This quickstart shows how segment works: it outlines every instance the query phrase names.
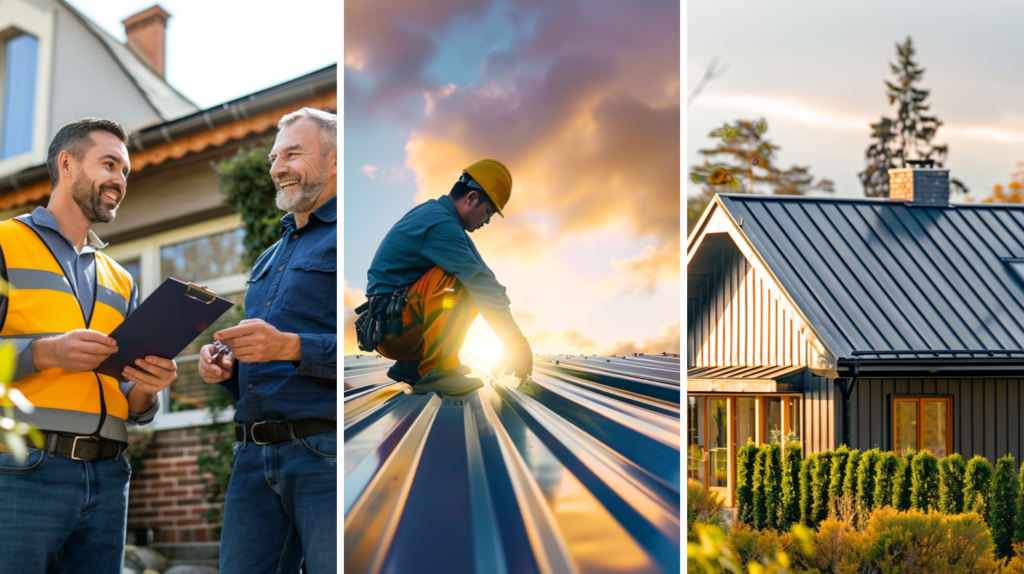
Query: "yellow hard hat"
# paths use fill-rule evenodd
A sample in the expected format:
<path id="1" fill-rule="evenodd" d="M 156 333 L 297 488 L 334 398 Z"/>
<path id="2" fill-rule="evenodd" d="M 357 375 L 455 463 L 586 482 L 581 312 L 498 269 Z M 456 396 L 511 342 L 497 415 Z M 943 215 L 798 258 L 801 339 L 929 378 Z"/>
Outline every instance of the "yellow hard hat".
<path id="1" fill-rule="evenodd" d="M 480 185 L 495 205 L 498 214 L 504 217 L 502 210 L 510 198 L 512 186 L 512 177 L 507 167 L 499 161 L 492 159 L 484 159 L 473 164 L 464 169 L 463 173 L 467 174 Z"/>

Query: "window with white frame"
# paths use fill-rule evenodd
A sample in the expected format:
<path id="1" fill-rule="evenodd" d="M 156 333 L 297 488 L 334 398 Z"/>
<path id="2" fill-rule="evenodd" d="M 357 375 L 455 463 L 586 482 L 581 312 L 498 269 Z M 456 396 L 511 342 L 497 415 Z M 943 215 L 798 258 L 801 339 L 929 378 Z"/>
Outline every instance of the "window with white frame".
<path id="1" fill-rule="evenodd" d="M 53 59 L 55 11 L 42 8 L 24 0 L 2 0 L 0 4 L 0 177 L 45 162 L 48 139 L 48 118 L 50 107 Z"/>
<path id="2" fill-rule="evenodd" d="M 157 430 L 203 425 L 212 423 L 208 405 L 214 394 L 225 392 L 204 382 L 198 374 L 199 349 L 211 342 L 213 332 L 235 325 L 245 318 L 243 306 L 248 274 L 242 263 L 244 233 L 239 215 L 232 215 L 185 227 L 133 241 L 107 247 L 104 252 L 124 267 L 135 279 L 141 301 L 169 277 L 204 285 L 223 297 L 237 304 L 204 332 L 176 358 L 178 377 L 161 397 L 161 410 L 152 426 Z M 233 410 L 229 409 L 218 416 L 217 422 L 228 422 L 233 416 Z"/>

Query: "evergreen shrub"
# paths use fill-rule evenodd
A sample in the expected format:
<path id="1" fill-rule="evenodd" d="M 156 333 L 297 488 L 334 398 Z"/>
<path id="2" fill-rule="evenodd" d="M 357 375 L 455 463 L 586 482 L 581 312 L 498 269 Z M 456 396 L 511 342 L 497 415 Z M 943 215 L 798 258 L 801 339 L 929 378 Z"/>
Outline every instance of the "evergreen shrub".
<path id="1" fill-rule="evenodd" d="M 899 511 L 909 510 L 911 503 L 912 477 L 912 463 L 916 453 L 911 449 L 907 448 L 899 457 L 899 463 L 893 478 L 892 495 L 892 499 L 891 506 Z"/>
<path id="2" fill-rule="evenodd" d="M 991 479 L 994 471 L 986 457 L 975 455 L 967 464 L 964 485 L 964 512 L 977 512 L 982 515 L 986 522 L 989 522 L 989 514 L 988 510 Z"/>
<path id="3" fill-rule="evenodd" d="M 753 482 L 755 462 L 759 449 L 752 438 L 748 438 L 747 444 L 739 449 L 737 453 L 736 470 L 736 505 L 737 519 L 746 524 L 753 524 Z"/>
<path id="4" fill-rule="evenodd" d="M 913 459 L 912 468 L 911 508 L 927 512 L 938 509 L 939 496 L 939 480 L 938 459 L 930 452 L 926 450 L 918 453 Z"/>
<path id="5" fill-rule="evenodd" d="M 1007 558 L 1013 556 L 1012 544 L 1017 506 L 1017 496 L 1020 489 L 1020 484 L 1017 476 L 1015 460 L 1011 454 L 998 459 L 991 485 L 990 503 L 988 508 L 990 517 L 989 523 L 998 558 Z"/>
<path id="6" fill-rule="evenodd" d="M 783 461 L 781 491 L 782 489 L 780 528 L 787 532 L 791 525 L 801 521 L 801 511 L 800 504 L 801 500 L 800 479 L 802 468 L 802 450 L 799 442 L 790 442 L 785 448 Z"/>
<path id="7" fill-rule="evenodd" d="M 877 466 L 881 456 L 879 449 L 875 448 L 862 453 L 857 470 L 857 489 L 856 496 L 858 503 L 858 511 L 862 513 L 867 513 L 873 508 Z"/>
<path id="8" fill-rule="evenodd" d="M 966 463 L 958 452 L 945 457 L 939 461 L 939 509 L 944 514 L 950 515 L 963 513 L 964 504 L 964 483 L 966 471 Z"/>
<path id="9" fill-rule="evenodd" d="M 877 509 L 885 507 L 892 506 L 893 496 L 893 490 L 896 474 L 899 467 L 900 457 L 894 452 L 888 451 L 880 453 L 876 464 L 875 481 L 875 488 L 872 500 L 872 509 Z"/>

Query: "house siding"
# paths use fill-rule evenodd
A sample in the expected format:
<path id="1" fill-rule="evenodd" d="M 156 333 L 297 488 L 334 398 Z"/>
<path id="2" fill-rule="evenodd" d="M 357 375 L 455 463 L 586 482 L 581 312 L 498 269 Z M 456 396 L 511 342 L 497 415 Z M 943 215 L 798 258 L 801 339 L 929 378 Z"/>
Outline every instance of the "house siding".
<path id="1" fill-rule="evenodd" d="M 851 448 L 892 450 L 893 446 L 892 399 L 894 395 L 930 395 L 949 396 L 953 399 L 952 414 L 953 452 L 959 453 L 967 460 L 976 455 L 983 455 L 992 463 L 1007 454 L 1012 454 L 1016 460 L 1021 460 L 1024 431 L 1019 415 L 1024 407 L 1021 403 L 1024 395 L 1021 391 L 1022 379 L 973 378 L 951 379 L 928 379 L 864 378 L 858 380 L 851 395 Z M 817 444 L 809 433 L 808 448 L 814 453 Z M 842 438 L 841 420 L 835 426 L 839 442 Z M 839 413 L 839 396 L 837 396 L 835 413 Z M 805 390 L 805 397 L 813 393 L 809 390 Z"/>
<path id="2" fill-rule="evenodd" d="M 728 237 L 722 237 L 715 246 L 722 256 L 706 258 L 701 274 L 689 271 L 688 301 L 687 344 L 687 367 L 732 366 L 781 366 L 814 364 L 814 349 L 793 320 L 793 312 L 775 287 L 772 279 L 756 271 Z"/>

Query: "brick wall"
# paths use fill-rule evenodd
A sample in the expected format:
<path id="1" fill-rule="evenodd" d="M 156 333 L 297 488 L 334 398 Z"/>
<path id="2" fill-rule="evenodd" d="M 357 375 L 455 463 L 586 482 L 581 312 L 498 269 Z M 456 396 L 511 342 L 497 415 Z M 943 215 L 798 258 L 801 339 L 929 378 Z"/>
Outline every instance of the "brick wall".
<path id="1" fill-rule="evenodd" d="M 201 451 L 211 449 L 209 426 L 156 432 L 142 457 L 143 469 L 130 480 L 128 515 L 128 529 L 153 528 L 155 543 L 209 542 L 219 540 L 213 526 L 200 516 L 214 507 L 222 511 L 223 504 L 206 504 L 203 500 L 203 484 L 195 458 Z"/>

